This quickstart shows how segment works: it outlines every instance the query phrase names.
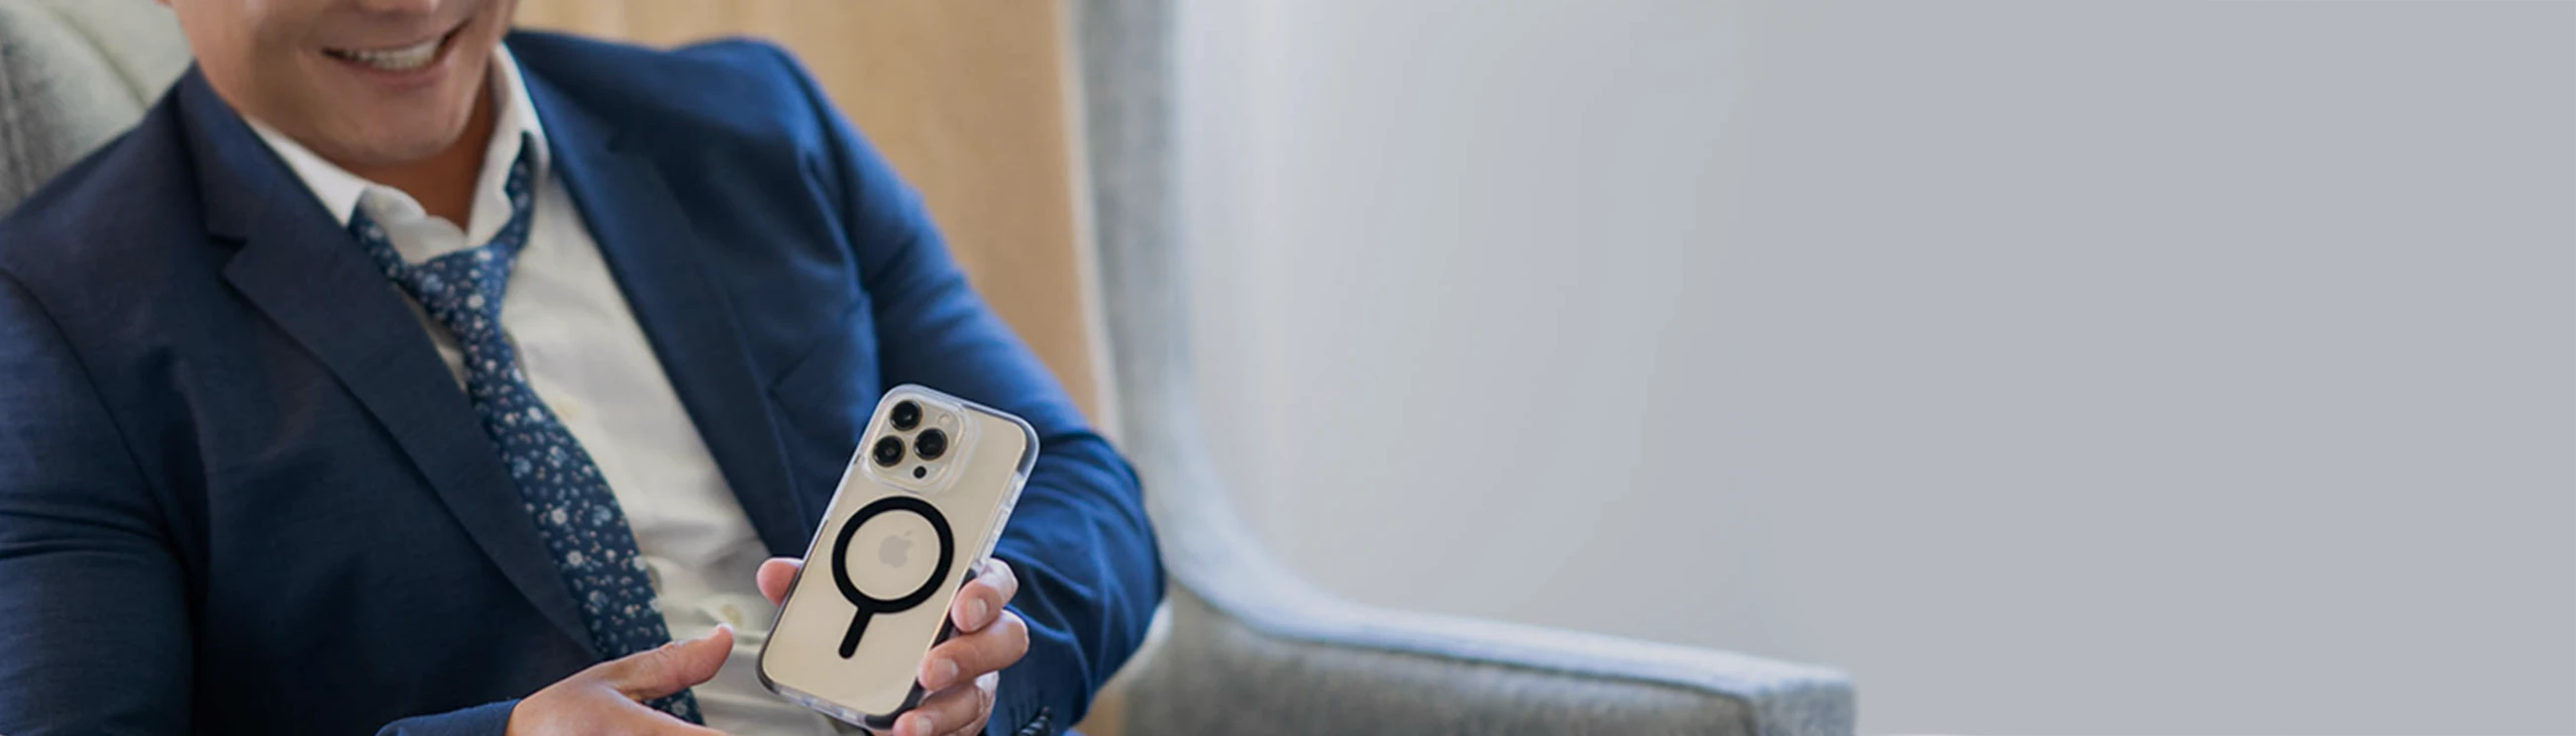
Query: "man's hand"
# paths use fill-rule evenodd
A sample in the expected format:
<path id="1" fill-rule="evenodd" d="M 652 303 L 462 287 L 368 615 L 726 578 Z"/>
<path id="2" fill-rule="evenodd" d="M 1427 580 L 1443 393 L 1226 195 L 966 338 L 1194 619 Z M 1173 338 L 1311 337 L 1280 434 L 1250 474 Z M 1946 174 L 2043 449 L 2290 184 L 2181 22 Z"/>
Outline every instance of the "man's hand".
<path id="1" fill-rule="evenodd" d="M 1005 607 L 1015 595 L 1019 584 L 1009 564 L 992 558 L 953 601 L 950 615 L 955 625 L 955 634 L 929 651 L 916 678 L 929 693 L 919 706 L 896 721 L 894 732 L 898 736 L 943 736 L 981 733 L 992 713 L 1000 670 L 1018 661 L 1029 649 L 1026 622 Z M 757 572 L 757 587 L 774 603 L 781 603 L 803 561 L 792 558 L 773 558 L 764 562 Z"/>
<path id="2" fill-rule="evenodd" d="M 717 673 L 735 643 L 731 627 L 720 625 L 716 630 L 696 639 L 672 642 L 653 649 L 595 665 L 526 697 L 512 710 L 505 736 L 578 736 L 594 734 L 647 734 L 657 736 L 723 736 L 722 732 L 691 724 L 641 704 L 708 681 Z"/>

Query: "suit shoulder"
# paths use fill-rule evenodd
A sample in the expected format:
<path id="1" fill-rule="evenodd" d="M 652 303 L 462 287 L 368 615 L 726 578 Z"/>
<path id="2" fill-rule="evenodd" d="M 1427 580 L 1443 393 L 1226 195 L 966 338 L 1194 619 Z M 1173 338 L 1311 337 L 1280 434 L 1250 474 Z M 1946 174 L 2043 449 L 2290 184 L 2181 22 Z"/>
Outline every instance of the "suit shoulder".
<path id="1" fill-rule="evenodd" d="M 559 34 L 522 31 L 512 34 L 508 42 L 524 73 L 546 81 L 561 93 L 630 127 L 627 133 L 666 134 L 674 141 L 700 145 L 729 141 L 774 143 L 783 140 L 813 142 L 823 133 L 815 107 L 822 101 L 810 77 L 789 52 L 767 41 L 744 38 L 722 39 L 665 50 Z"/>

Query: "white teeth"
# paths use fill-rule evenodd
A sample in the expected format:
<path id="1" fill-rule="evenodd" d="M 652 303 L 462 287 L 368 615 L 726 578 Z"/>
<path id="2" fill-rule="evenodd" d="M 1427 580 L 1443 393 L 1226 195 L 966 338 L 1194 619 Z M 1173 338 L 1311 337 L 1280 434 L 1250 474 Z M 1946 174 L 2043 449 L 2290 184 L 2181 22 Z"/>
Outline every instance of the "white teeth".
<path id="1" fill-rule="evenodd" d="M 333 49 L 329 52 L 336 57 L 353 61 L 388 71 L 406 71 L 422 67 L 436 58 L 437 52 L 444 37 L 435 37 L 414 45 L 395 49 L 373 50 L 349 50 Z"/>

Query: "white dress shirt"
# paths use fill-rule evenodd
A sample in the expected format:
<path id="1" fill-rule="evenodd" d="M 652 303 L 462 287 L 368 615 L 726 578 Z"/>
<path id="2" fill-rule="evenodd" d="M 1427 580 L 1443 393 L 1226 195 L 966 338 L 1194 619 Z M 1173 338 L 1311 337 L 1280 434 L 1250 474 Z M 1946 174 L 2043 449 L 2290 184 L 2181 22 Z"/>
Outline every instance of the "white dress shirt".
<path id="1" fill-rule="evenodd" d="M 404 192 L 357 177 L 255 120 L 251 125 L 344 226 L 359 206 L 385 230 L 397 251 L 411 263 L 489 243 L 513 213 L 503 185 L 525 135 L 534 142 L 534 197 L 531 232 L 507 286 L 501 320 L 529 383 L 594 460 L 628 519 L 672 637 L 699 637 L 723 621 L 735 625 L 738 641 L 719 675 L 694 689 L 707 725 L 740 736 L 836 733 L 828 718 L 775 697 L 756 681 L 756 658 L 776 611 L 757 591 L 754 571 L 768 554 L 677 396 L 561 179 L 550 168 L 548 143 L 514 59 L 504 47 L 496 52 L 491 88 L 497 119 L 465 228 L 430 214 Z M 415 304 L 411 305 L 460 384 L 467 374 L 455 339 Z"/>

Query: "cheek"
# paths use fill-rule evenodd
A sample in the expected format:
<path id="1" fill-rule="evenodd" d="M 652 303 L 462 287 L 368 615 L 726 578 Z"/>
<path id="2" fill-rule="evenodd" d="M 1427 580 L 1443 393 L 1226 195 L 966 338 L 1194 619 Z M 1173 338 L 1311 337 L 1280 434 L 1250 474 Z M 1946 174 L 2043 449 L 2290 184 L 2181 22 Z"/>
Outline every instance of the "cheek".
<path id="1" fill-rule="evenodd" d="M 210 81 L 235 105 L 263 109 L 278 107 L 292 97 L 282 92 L 295 86 L 298 74 L 291 35 L 265 11 L 269 4 L 254 2 L 230 2 L 226 0 L 192 0 L 172 4 L 196 61 Z"/>
<path id="2" fill-rule="evenodd" d="M 500 25 L 506 27 L 511 24 L 515 16 L 515 9 L 518 4 L 517 0 L 494 0 L 490 5 L 490 12 L 495 14 Z"/>
<path id="3" fill-rule="evenodd" d="M 509 30 L 515 5 L 510 3 L 496 3 L 485 10 L 483 15 L 472 21 L 467 33 L 478 36 L 481 43 L 487 47 L 498 44 Z"/>

